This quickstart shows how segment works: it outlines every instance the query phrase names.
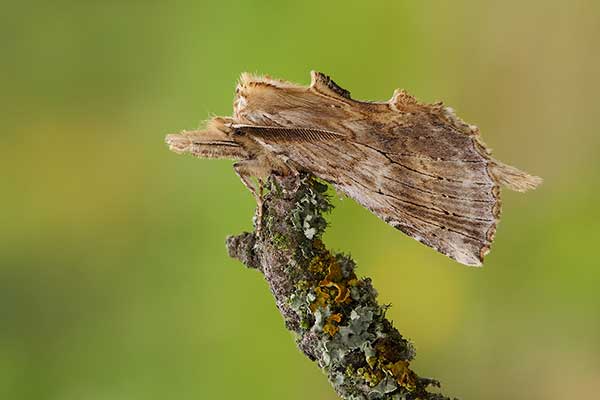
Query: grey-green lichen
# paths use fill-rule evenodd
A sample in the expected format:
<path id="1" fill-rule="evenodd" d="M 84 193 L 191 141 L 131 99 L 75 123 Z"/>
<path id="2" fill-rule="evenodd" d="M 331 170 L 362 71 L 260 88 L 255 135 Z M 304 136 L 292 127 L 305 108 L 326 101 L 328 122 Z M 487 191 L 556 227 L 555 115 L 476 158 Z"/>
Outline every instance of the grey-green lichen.
<path id="1" fill-rule="evenodd" d="M 388 306 L 378 304 L 376 300 L 377 293 L 368 278 L 359 279 L 355 273 L 355 264 L 349 256 L 329 252 L 320 240 L 328 224 L 322 214 L 332 209 L 326 193 L 328 187 L 306 174 L 295 177 L 271 177 L 268 183 L 270 192 L 265 196 L 261 234 L 244 234 L 227 239 L 230 255 L 263 272 L 275 297 L 276 303 L 284 318 L 287 328 L 295 333 L 298 346 L 310 359 L 315 360 L 327 375 L 336 392 L 344 399 L 361 400 L 385 400 L 448 399 L 441 394 L 428 392 L 428 386 L 439 386 L 438 381 L 419 377 L 409 367 L 415 355 L 414 346 L 396 330 L 385 316 Z"/>

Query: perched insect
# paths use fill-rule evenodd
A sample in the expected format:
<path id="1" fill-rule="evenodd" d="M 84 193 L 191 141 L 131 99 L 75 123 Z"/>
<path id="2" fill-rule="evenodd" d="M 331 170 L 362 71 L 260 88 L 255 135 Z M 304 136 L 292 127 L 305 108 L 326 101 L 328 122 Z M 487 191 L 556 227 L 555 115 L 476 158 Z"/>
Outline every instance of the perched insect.
<path id="1" fill-rule="evenodd" d="M 479 128 L 465 123 L 441 103 L 423 105 L 402 90 L 396 90 L 388 102 L 364 102 L 351 99 L 349 92 L 336 84 L 326 75 L 312 71 L 310 87 L 244 73 L 236 89 L 233 117 L 218 117 L 211 119 L 204 130 L 184 132 L 167 136 L 166 141 L 172 151 L 208 158 L 227 158 L 238 160 L 233 166 L 242 181 L 255 196 L 261 210 L 262 180 L 273 172 L 284 175 L 306 171 L 332 184 L 336 189 L 352 198 L 389 224 L 430 247 L 466 265 L 480 265 L 493 240 L 500 212 L 499 184 L 517 191 L 532 189 L 541 183 L 541 179 L 495 160 L 479 137 Z M 250 177 L 256 177 L 259 183 L 257 188 Z"/>

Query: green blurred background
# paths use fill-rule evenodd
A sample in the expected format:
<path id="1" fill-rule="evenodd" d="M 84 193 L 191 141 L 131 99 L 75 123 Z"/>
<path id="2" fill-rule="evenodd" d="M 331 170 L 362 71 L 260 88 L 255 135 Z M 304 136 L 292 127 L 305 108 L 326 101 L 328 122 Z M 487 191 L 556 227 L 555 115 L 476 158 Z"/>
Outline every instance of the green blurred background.
<path id="1" fill-rule="evenodd" d="M 163 142 L 164 134 L 198 126 L 210 115 L 230 114 L 235 82 L 241 71 L 264 73 L 307 84 L 311 68 L 327 73 L 359 99 L 385 100 L 399 86 L 425 101 L 445 100 L 468 122 L 476 124 L 499 159 L 546 178 L 540 190 L 525 194 L 503 192 L 504 213 L 493 250 L 482 269 L 465 268 L 394 230 L 350 200 L 337 200 L 325 242 L 333 249 L 351 252 L 359 264 L 359 274 L 373 277 L 382 302 L 394 304 L 388 315 L 417 346 L 416 371 L 443 380 L 444 392 L 465 399 L 555 399 L 595 397 L 600 379 L 600 265 L 595 254 L 599 242 L 600 140 L 595 119 L 599 109 L 600 31 L 598 1 L 303 1 L 185 1 L 108 1 L 3 2 L 0 20 L 2 134 L 0 224 L 0 399 L 46 400 L 231 399 L 337 399 L 324 375 L 295 348 L 261 276 L 226 256 L 224 237 L 250 228 L 254 202 L 226 161 L 199 160 L 170 153 Z"/>

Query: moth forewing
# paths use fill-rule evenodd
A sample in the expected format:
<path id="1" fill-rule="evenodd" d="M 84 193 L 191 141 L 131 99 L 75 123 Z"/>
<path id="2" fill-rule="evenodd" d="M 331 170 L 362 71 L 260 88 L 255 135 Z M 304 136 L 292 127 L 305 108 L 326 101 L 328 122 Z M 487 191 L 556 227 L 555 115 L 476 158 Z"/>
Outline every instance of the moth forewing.
<path id="1" fill-rule="evenodd" d="M 218 118 L 209 123 L 209 133 L 198 134 L 195 142 L 180 138 L 172 138 L 170 144 L 173 151 L 188 150 L 204 154 L 235 154 L 243 161 L 236 163 L 236 170 L 246 185 L 256 194 L 249 184 L 248 175 L 263 176 L 271 171 L 284 174 L 300 169 L 308 171 L 325 180 L 391 225 L 430 247 L 466 265 L 480 265 L 493 240 L 500 211 L 499 183 L 520 191 L 535 188 L 542 180 L 493 159 L 481 140 L 477 127 L 465 123 L 449 108 L 440 104 L 422 104 L 405 92 L 397 90 L 388 102 L 377 103 L 352 100 L 349 92 L 339 86 L 323 73 L 311 72 L 311 86 L 306 87 L 283 81 L 243 73 L 236 90 L 233 118 Z"/>

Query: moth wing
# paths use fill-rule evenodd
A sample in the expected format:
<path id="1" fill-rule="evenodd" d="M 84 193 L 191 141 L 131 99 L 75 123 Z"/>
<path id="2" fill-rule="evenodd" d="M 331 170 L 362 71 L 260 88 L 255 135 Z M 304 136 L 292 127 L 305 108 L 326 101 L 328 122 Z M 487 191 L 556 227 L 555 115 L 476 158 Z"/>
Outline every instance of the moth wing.
<path id="1" fill-rule="evenodd" d="M 493 240 L 500 206 L 498 185 L 486 170 L 491 160 L 467 163 L 449 160 L 434 160 L 404 155 L 387 154 L 366 144 L 358 143 L 336 133 L 314 129 L 300 129 L 246 126 L 240 129 L 272 154 L 331 183 L 336 189 L 352 198 L 389 224 L 426 245 L 465 265 L 480 266 Z"/>

